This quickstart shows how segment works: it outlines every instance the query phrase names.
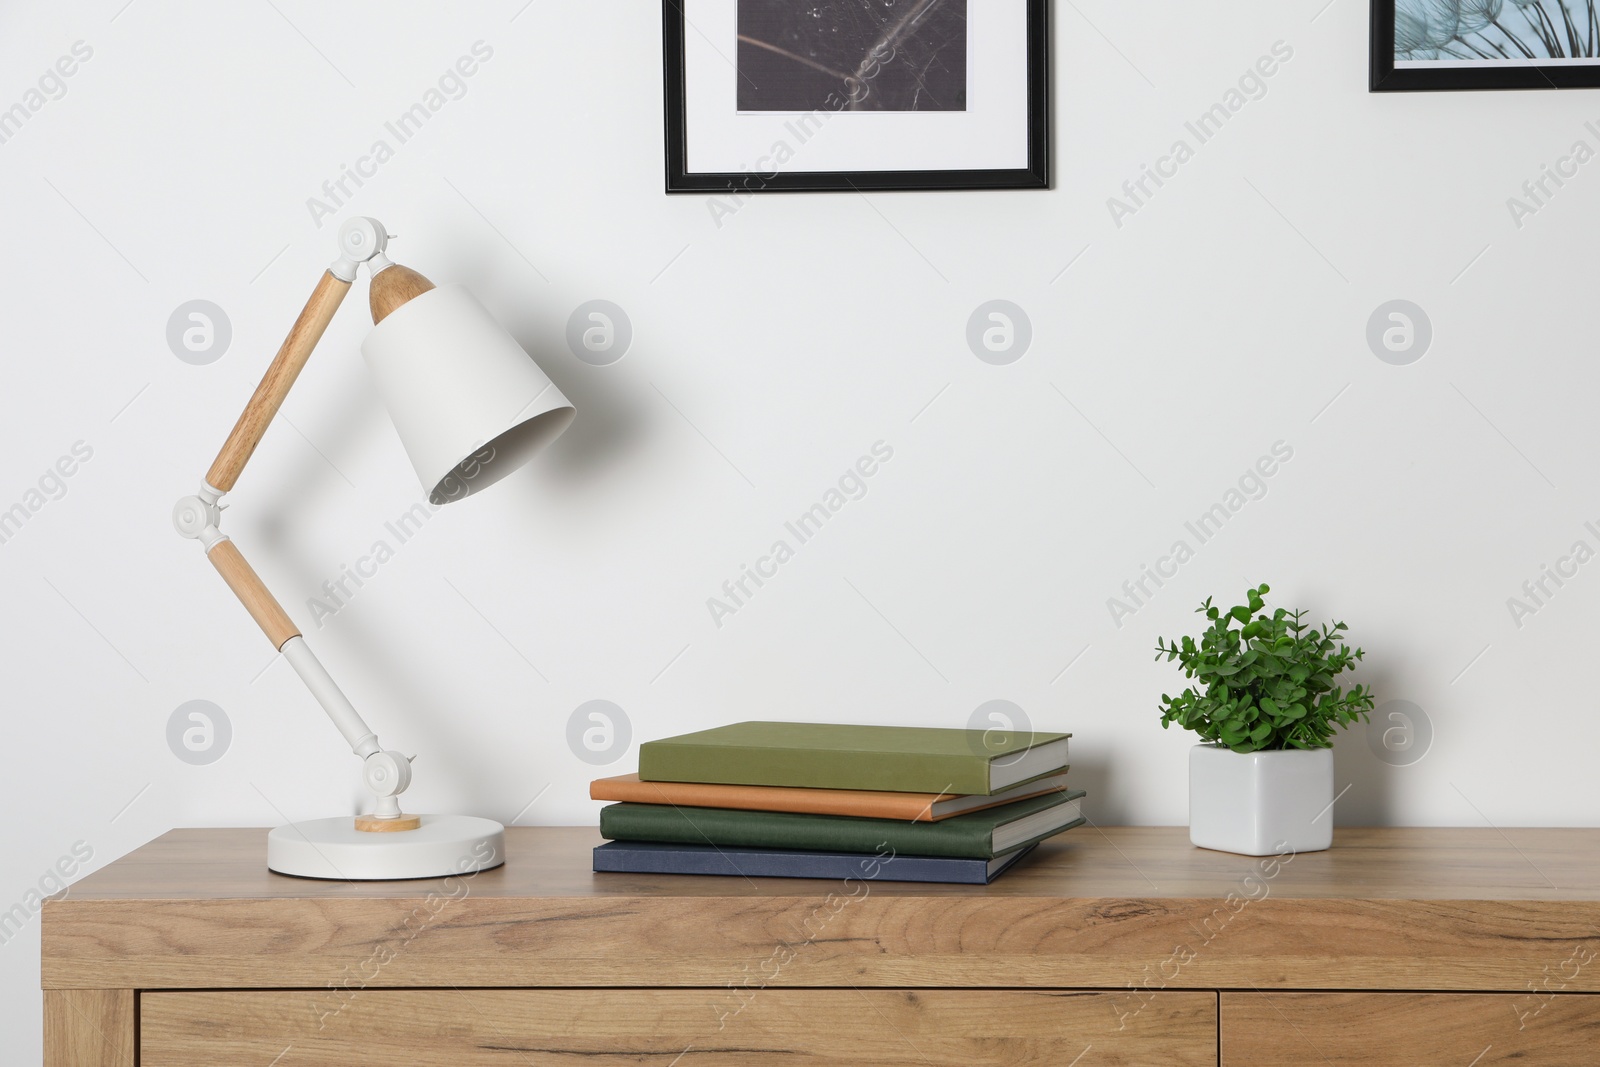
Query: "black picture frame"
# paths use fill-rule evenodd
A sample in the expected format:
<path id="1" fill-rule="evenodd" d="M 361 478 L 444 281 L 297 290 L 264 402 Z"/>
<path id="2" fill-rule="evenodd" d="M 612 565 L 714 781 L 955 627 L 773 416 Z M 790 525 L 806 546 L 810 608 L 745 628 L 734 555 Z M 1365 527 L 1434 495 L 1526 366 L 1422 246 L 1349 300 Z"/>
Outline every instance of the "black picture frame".
<path id="1" fill-rule="evenodd" d="M 1546 64 L 1519 66 L 1455 66 L 1436 69 L 1396 68 L 1394 58 L 1396 0 L 1371 0 L 1369 92 L 1576 89 L 1600 87 L 1600 65 L 1556 61 Z"/>
<path id="2" fill-rule="evenodd" d="M 679 0 L 663 0 L 666 193 L 682 193 L 771 192 L 1042 189 L 1050 187 L 1050 39 L 1049 0 L 1027 0 L 1027 65 L 1028 133 L 1027 166 L 1018 169 L 899 171 L 808 171 L 765 175 L 756 183 L 745 173 L 690 173 L 687 168 L 686 74 L 686 15 Z"/>

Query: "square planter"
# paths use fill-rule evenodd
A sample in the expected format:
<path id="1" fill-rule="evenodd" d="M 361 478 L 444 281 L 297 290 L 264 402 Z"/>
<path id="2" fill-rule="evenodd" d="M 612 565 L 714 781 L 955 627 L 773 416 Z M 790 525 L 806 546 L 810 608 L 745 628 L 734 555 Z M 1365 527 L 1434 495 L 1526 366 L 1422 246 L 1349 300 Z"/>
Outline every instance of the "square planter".
<path id="1" fill-rule="evenodd" d="M 1223 747 L 1201 744 L 1190 749 L 1190 841 L 1198 847 L 1253 856 L 1322 851 L 1332 844 L 1334 783 L 1332 749 L 1263 751 L 1241 755 Z"/>

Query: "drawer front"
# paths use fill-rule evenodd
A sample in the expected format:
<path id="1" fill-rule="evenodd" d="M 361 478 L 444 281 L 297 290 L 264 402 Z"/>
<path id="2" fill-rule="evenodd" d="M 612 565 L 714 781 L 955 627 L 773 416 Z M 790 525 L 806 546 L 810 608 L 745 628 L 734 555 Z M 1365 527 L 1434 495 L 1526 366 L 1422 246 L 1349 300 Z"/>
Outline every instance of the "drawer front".
<path id="1" fill-rule="evenodd" d="M 218 1064 L 272 1064 L 276 1067 L 394 1067 L 508 1067 L 581 1063 L 588 1067 L 646 1063 L 683 1067 L 801 1067 L 826 1064 L 883 1067 L 1101 1067 L 1160 1063 L 1164 1067 L 1216 1064 L 1217 1000 L 1213 993 L 1176 992 L 1153 995 L 1129 1012 L 1124 995 L 1108 993 L 986 990 L 594 989 L 575 990 L 368 990 L 338 998 L 328 991 L 149 993 L 140 997 L 142 1067 L 214 1067 Z"/>
<path id="2" fill-rule="evenodd" d="M 1221 994 L 1221 1064 L 1226 1067 L 1303 1067 L 1307 1064 L 1368 1067 L 1375 1064 L 1448 1064 L 1465 1067 L 1513 1064 L 1525 1067 L 1591 1067 L 1600 1061 L 1600 995 L 1546 993 L 1536 994 L 1271 993 Z"/>

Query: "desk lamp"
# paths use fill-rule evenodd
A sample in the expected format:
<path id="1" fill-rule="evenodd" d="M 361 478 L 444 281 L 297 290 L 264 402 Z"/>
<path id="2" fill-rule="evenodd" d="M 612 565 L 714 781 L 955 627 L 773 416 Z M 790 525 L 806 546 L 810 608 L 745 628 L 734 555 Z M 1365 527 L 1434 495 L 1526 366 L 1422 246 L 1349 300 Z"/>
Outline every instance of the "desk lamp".
<path id="1" fill-rule="evenodd" d="M 467 816 L 405 814 L 398 800 L 411 782 L 410 759 L 384 747 L 308 646 L 301 633 L 231 540 L 219 530 L 222 505 L 364 264 L 369 268 L 373 330 L 362 343 L 362 354 L 430 501 L 437 506 L 470 495 L 504 477 L 564 431 L 574 418 L 574 408 L 521 347 L 470 293 L 458 286 L 436 287 L 422 275 L 387 259 L 388 232 L 377 220 L 355 217 L 340 227 L 339 256 L 323 275 L 196 493 L 180 500 L 173 511 L 178 533 L 199 541 L 216 570 L 313 694 L 363 764 L 362 780 L 374 798 L 370 814 L 321 819 L 275 828 L 268 837 L 268 867 L 279 873 L 313 878 L 371 880 L 435 877 L 486 870 L 504 863 L 503 826 L 492 820 Z"/>

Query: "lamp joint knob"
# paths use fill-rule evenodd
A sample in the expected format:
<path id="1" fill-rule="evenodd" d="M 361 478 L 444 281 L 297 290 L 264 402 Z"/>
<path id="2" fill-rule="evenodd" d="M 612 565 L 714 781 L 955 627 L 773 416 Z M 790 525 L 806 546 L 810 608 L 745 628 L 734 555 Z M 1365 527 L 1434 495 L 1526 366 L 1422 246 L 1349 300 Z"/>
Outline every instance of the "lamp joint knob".
<path id="1" fill-rule="evenodd" d="M 341 226 L 338 237 L 339 257 L 329 268 L 330 272 L 343 281 L 354 281 L 358 265 L 369 262 L 374 271 L 389 264 L 385 252 L 389 235 L 380 221 L 366 217 L 356 217 L 348 220 Z"/>
<path id="2" fill-rule="evenodd" d="M 209 530 L 214 540 L 217 534 L 222 509 L 216 501 L 206 499 L 198 494 L 182 497 L 175 505 L 172 514 L 174 527 L 181 536 L 192 539 L 205 539 Z"/>
<path id="3" fill-rule="evenodd" d="M 363 767 L 363 780 L 367 788 L 378 798 L 396 796 L 404 792 L 411 782 L 411 762 L 402 754 L 391 751 L 381 751 L 366 757 Z"/>

